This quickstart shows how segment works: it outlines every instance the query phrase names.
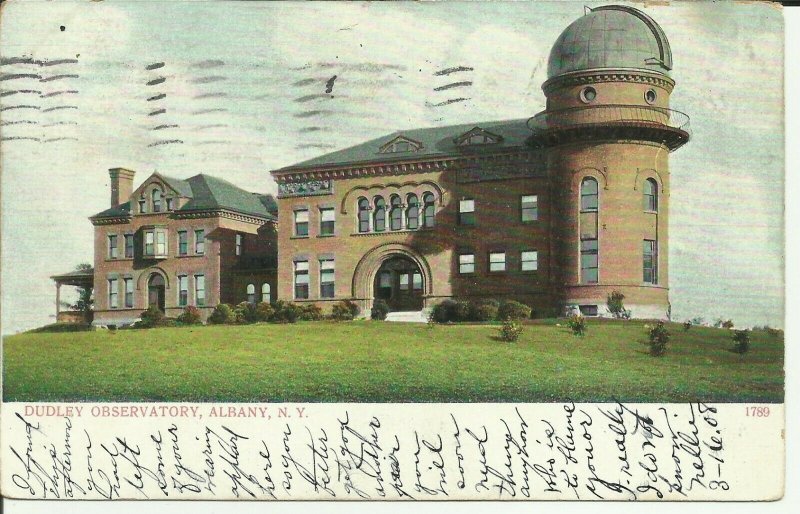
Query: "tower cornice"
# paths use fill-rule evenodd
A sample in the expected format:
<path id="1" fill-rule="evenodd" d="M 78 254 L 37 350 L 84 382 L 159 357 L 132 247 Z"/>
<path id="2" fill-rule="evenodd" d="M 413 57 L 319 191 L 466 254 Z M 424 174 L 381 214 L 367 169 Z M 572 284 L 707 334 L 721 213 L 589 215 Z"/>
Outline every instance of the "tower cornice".
<path id="1" fill-rule="evenodd" d="M 628 82 L 649 84 L 661 87 L 671 93 L 675 85 L 675 81 L 663 74 L 637 69 L 621 69 L 605 69 L 583 70 L 559 75 L 548 80 L 542 85 L 542 89 L 546 95 L 561 87 L 610 82 Z"/>

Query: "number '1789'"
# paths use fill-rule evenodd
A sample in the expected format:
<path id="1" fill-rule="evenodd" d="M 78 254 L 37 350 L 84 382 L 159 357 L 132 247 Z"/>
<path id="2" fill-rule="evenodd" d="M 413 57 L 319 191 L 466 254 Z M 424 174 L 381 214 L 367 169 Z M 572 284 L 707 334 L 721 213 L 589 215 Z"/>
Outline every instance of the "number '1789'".
<path id="1" fill-rule="evenodd" d="M 746 417 L 769 417 L 770 413 L 770 410 L 768 406 L 746 406 Z"/>

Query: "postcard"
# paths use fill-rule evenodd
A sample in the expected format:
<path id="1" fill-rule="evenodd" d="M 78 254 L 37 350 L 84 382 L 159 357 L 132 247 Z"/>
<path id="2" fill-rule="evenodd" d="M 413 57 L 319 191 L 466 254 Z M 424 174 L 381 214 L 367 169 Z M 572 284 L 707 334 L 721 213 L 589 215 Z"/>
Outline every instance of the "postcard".
<path id="1" fill-rule="evenodd" d="M 2 170 L 2 415 L 0 419 L 0 490 L 15 499 L 286 500 L 611 500 L 719 501 L 780 499 L 785 490 L 784 255 L 784 25 L 782 8 L 768 3 L 494 2 L 298 3 L 118 2 L 6 2 L 0 13 L 0 166 Z"/>

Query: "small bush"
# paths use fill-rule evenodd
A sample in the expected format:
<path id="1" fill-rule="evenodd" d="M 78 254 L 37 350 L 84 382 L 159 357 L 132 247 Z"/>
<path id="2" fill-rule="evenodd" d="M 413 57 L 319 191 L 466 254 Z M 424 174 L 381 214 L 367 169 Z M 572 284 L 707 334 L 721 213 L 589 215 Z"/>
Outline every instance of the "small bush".
<path id="1" fill-rule="evenodd" d="M 155 306 L 151 306 L 139 316 L 142 319 L 134 324 L 134 328 L 146 328 L 167 327 L 175 325 L 175 320 L 171 318 L 167 318 L 163 312 Z"/>
<path id="2" fill-rule="evenodd" d="M 359 308 L 355 303 L 349 300 L 345 300 L 335 303 L 332 310 L 331 318 L 338 321 L 345 321 L 352 320 L 359 314 Z"/>
<path id="3" fill-rule="evenodd" d="M 274 311 L 272 321 L 280 323 L 295 323 L 300 319 L 303 309 L 298 305 L 291 302 L 287 302 L 279 300 L 273 305 Z"/>
<path id="4" fill-rule="evenodd" d="M 630 319 L 631 313 L 624 307 L 623 300 L 625 299 L 625 295 L 621 292 L 616 290 L 607 296 L 607 308 L 614 318 L 621 319 Z"/>
<path id="5" fill-rule="evenodd" d="M 272 321 L 275 311 L 271 304 L 267 302 L 262 302 L 256 305 L 256 318 L 257 322 L 267 322 Z"/>
<path id="6" fill-rule="evenodd" d="M 725 329 L 733 329 L 734 327 L 734 323 L 732 320 L 728 319 L 729 320 L 724 321 L 721 326 Z"/>
<path id="7" fill-rule="evenodd" d="M 517 321 L 530 318 L 532 310 L 529 306 L 516 301 L 511 300 L 503 302 L 500 306 L 497 314 L 498 318 L 504 321 L 507 320 L 513 320 Z"/>
<path id="8" fill-rule="evenodd" d="M 306 321 L 317 321 L 323 319 L 321 308 L 314 304 L 308 304 L 301 307 L 300 319 Z"/>
<path id="9" fill-rule="evenodd" d="M 389 306 L 384 300 L 380 299 L 376 299 L 373 303 L 371 311 L 371 320 L 385 320 L 389 312 Z"/>
<path id="10" fill-rule="evenodd" d="M 688 320 L 683 323 L 683 327 L 684 331 L 686 331 L 690 330 L 693 324 L 692 321 Z"/>
<path id="11" fill-rule="evenodd" d="M 734 344 L 733 351 L 738 354 L 742 355 L 748 352 L 750 347 L 750 334 L 749 330 L 735 330 L 732 337 Z"/>
<path id="12" fill-rule="evenodd" d="M 567 325 L 571 328 L 574 335 L 578 336 L 582 336 L 586 333 L 587 327 L 586 321 L 583 315 L 578 314 L 574 314 L 567 320 Z"/>
<path id="13" fill-rule="evenodd" d="M 450 299 L 447 299 L 439 303 L 434 306 L 431 312 L 431 316 L 435 322 L 440 323 L 446 323 L 452 320 L 452 313 L 454 309 L 455 301 Z"/>
<path id="14" fill-rule="evenodd" d="M 783 335 L 783 330 L 774 328 L 768 326 L 766 327 L 765 327 L 768 334 L 772 337 L 776 338 L 780 336 L 781 338 Z"/>
<path id="15" fill-rule="evenodd" d="M 667 345 L 669 341 L 670 335 L 663 322 L 664 321 L 658 321 L 654 326 L 649 329 L 648 336 L 648 344 L 650 351 L 650 355 L 658 357 L 663 356 L 666 352 Z"/>
<path id="16" fill-rule="evenodd" d="M 200 311 L 197 307 L 193 306 L 187 306 L 183 311 L 177 318 L 178 322 L 184 325 L 195 325 L 202 324 L 202 319 Z"/>
<path id="17" fill-rule="evenodd" d="M 690 320 L 691 325 L 695 325 L 699 326 L 704 324 L 705 322 L 704 318 L 702 317 L 695 317 Z"/>
<path id="18" fill-rule="evenodd" d="M 93 331 L 95 328 L 91 325 L 83 323 L 67 323 L 59 322 L 57 323 L 51 324 L 31 330 L 32 333 L 41 333 L 45 332 L 52 333 Z"/>
<path id="19" fill-rule="evenodd" d="M 451 306 L 450 321 L 458 322 L 469 321 L 471 308 L 470 302 L 463 300 L 456 300 Z"/>
<path id="20" fill-rule="evenodd" d="M 434 317 L 433 308 L 430 313 L 428 315 L 426 324 L 428 329 L 432 329 L 435 328 L 436 323 L 437 323 L 435 318 Z"/>
<path id="21" fill-rule="evenodd" d="M 523 327 L 519 321 L 511 319 L 508 319 L 503 322 L 501 329 L 501 340 L 508 342 L 516 342 L 523 331 Z"/>
<path id="22" fill-rule="evenodd" d="M 211 324 L 236 324 L 237 318 L 233 308 L 229 305 L 224 303 L 216 306 L 214 310 L 208 318 L 207 321 Z"/>
<path id="23" fill-rule="evenodd" d="M 470 303 L 470 319 L 476 321 L 483 322 L 498 319 L 499 303 L 497 300 L 489 299 L 480 299 Z"/>

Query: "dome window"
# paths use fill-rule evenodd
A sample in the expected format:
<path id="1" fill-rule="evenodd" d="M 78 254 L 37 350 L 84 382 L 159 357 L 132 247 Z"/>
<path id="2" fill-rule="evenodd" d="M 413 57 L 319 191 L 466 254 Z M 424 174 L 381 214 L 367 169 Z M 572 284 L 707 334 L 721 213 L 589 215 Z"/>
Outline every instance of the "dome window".
<path id="1" fill-rule="evenodd" d="M 648 89 L 645 93 L 644 97 L 647 103 L 651 105 L 652 105 L 656 102 L 657 96 L 656 92 L 652 89 Z"/>
<path id="2" fill-rule="evenodd" d="M 584 103 L 592 103 L 596 99 L 597 95 L 596 89 L 590 86 L 582 89 L 580 93 L 580 100 Z"/>

